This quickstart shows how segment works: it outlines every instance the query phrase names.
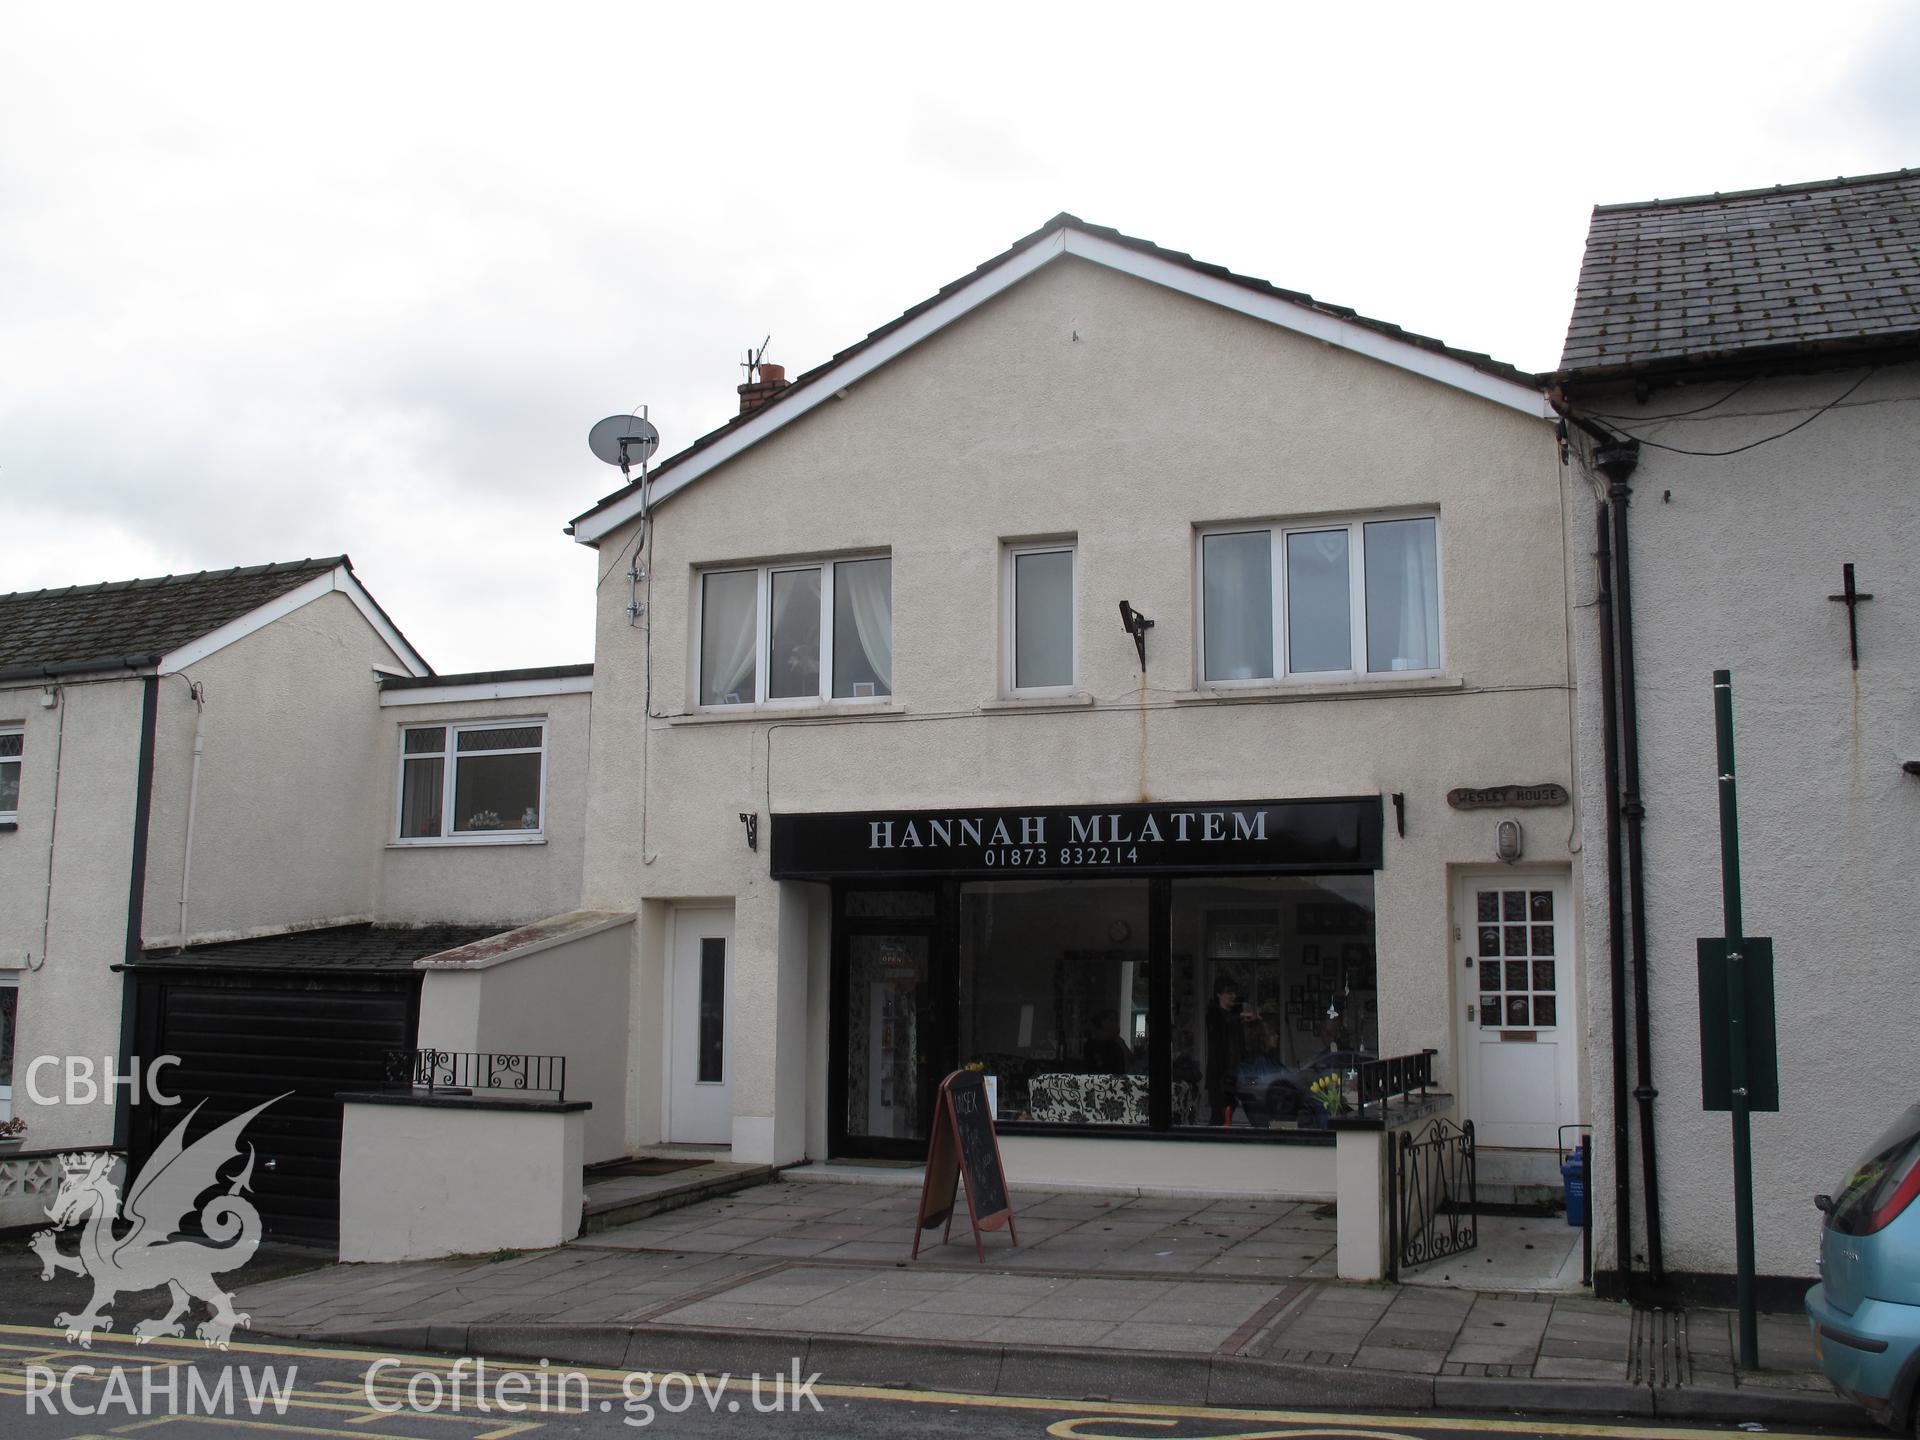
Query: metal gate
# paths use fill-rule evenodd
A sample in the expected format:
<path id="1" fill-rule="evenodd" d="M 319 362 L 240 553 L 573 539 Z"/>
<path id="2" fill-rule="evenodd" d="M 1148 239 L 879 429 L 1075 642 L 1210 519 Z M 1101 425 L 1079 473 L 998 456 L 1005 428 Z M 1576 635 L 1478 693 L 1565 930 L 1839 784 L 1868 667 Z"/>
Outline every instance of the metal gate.
<path id="1" fill-rule="evenodd" d="M 1390 1278 L 1398 1278 L 1399 1271 L 1470 1251 L 1477 1246 L 1477 1189 L 1473 1123 L 1456 1126 L 1442 1117 L 1418 1134 L 1403 1131 L 1388 1147 L 1389 1233 Z"/>

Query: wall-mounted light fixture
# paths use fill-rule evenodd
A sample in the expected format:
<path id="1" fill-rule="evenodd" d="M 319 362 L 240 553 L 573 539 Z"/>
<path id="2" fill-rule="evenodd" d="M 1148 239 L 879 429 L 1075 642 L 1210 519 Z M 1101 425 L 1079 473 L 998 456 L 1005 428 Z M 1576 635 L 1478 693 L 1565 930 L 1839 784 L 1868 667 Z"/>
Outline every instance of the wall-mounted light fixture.
<path id="1" fill-rule="evenodd" d="M 758 826 L 758 817 L 757 812 L 739 812 L 739 820 L 745 828 L 745 835 L 749 850 L 757 852 Z"/>
<path id="2" fill-rule="evenodd" d="M 1511 818 L 1499 821 L 1496 830 L 1496 857 L 1504 863 L 1513 864 L 1523 857 L 1523 831 L 1520 822 Z"/>
<path id="3" fill-rule="evenodd" d="M 1146 672 L 1146 632 L 1152 628 L 1155 622 L 1136 611 L 1125 598 L 1118 602 L 1124 629 L 1132 636 L 1138 653 L 1141 672 Z"/>

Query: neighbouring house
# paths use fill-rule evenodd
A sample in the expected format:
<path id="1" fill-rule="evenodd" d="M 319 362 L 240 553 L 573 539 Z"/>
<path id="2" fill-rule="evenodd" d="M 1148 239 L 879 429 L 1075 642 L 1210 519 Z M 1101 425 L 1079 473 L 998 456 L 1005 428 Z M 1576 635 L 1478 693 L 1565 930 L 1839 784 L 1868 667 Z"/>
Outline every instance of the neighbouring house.
<path id="1" fill-rule="evenodd" d="M 0 1110 L 29 1122 L 27 1139 L 0 1157 L 0 1225 L 36 1221 L 63 1152 L 120 1148 L 137 1164 L 194 1103 L 221 1120 L 286 1091 L 250 1132 L 261 1154 L 252 1180 L 269 1235 L 329 1241 L 336 1223 L 342 1089 L 382 1082 L 391 1052 L 416 1047 L 427 958 L 573 906 L 578 899 L 590 667 L 436 677 L 340 557 L 0 596 L 0 1060 Z M 163 1108 L 110 1080 L 163 1056 L 176 1057 L 154 1087 L 184 1103 Z M 487 1032 L 470 1016 L 457 1049 L 523 1049 L 504 1022 Z"/>
<path id="2" fill-rule="evenodd" d="M 1773 939 L 1780 1109 L 1752 1118 L 1757 1273 L 1796 1298 L 1815 1271 L 1819 1222 L 1812 1197 L 1836 1189 L 1868 1144 L 1920 1090 L 1920 1052 L 1912 1041 L 1920 902 L 1920 593 L 1913 588 L 1920 520 L 1920 171 L 1595 208 L 1561 367 L 1553 379 L 1577 470 L 1574 587 L 1588 885 L 1581 926 L 1595 1147 L 1596 1260 L 1602 1288 L 1651 1295 L 1727 1290 L 1735 1265 L 1730 1117 L 1704 1110 L 1696 939 L 1724 935 L 1713 671 L 1731 671 L 1746 933 Z"/>
<path id="3" fill-rule="evenodd" d="M 1479 1134 L 1483 1190 L 1556 1181 L 1560 1128 L 1584 1119 L 1582 883 L 1565 568 L 1572 479 L 1558 463 L 1552 414 L 1534 378 L 1498 362 L 1064 214 L 810 373 L 749 375 L 739 415 L 576 518 L 572 532 L 612 564 L 637 554 L 644 581 L 599 594 L 583 904 L 636 916 L 629 1139 L 723 1145 L 740 1161 L 921 1156 L 941 1076 L 971 1063 L 993 1078 L 1004 1154 L 1015 1183 L 1112 1183 L 1333 1196 L 1335 1152 L 1310 1082 L 1373 1057 L 1434 1053 L 1440 1079 Z"/>

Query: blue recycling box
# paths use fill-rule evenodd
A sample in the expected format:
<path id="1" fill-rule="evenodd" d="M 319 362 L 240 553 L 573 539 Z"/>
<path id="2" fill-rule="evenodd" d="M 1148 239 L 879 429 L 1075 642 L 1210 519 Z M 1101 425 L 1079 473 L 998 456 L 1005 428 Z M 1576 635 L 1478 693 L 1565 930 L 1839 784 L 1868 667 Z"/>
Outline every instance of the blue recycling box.
<path id="1" fill-rule="evenodd" d="M 1563 1183 L 1566 1217 L 1569 1226 L 1584 1227 L 1587 1213 L 1586 1154 L 1586 1142 L 1582 1141 L 1560 1167 Z"/>

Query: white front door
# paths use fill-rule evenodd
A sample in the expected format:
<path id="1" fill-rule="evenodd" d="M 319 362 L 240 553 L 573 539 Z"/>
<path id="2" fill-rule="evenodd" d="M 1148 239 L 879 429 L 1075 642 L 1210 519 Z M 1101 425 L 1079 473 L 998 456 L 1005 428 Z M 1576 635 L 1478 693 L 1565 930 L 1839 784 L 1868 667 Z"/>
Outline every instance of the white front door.
<path id="1" fill-rule="evenodd" d="M 1578 1031 L 1575 1013 L 1570 881 L 1565 874 L 1503 870 L 1462 876 L 1456 896 L 1455 995 L 1459 1023 L 1463 1114 L 1474 1123 L 1477 1146 L 1552 1151 L 1559 1144 L 1559 1126 L 1578 1121 Z"/>
<path id="2" fill-rule="evenodd" d="M 733 948 L 733 914 L 730 909 L 683 909 L 676 910 L 668 998 L 668 1097 L 667 1140 L 682 1143 L 724 1144 L 731 1142 L 732 1112 L 730 1091 L 732 1038 Z"/>

